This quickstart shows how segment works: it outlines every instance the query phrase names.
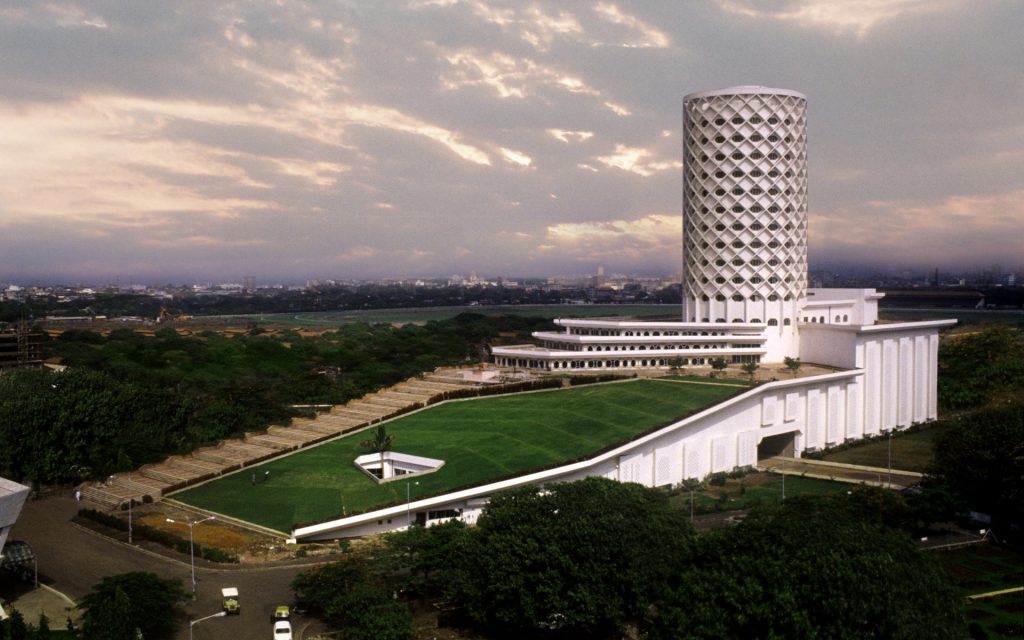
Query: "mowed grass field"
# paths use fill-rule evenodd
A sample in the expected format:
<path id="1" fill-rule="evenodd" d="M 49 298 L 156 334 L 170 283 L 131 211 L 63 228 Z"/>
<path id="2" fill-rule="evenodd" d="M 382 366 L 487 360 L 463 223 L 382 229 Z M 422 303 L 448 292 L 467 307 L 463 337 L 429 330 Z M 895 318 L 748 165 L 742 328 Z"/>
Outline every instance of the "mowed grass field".
<path id="1" fill-rule="evenodd" d="M 907 471 L 924 472 L 933 458 L 933 442 L 953 425 L 941 423 L 908 433 L 895 433 L 892 438 L 891 451 L 892 468 Z M 853 445 L 852 447 L 823 456 L 826 461 L 869 466 L 879 468 L 886 468 L 889 460 L 889 443 L 884 439 Z"/>
<path id="2" fill-rule="evenodd" d="M 173 496 L 184 503 L 288 533 L 296 525 L 330 520 L 366 509 L 405 502 L 407 487 L 411 498 L 442 493 L 583 458 L 745 391 L 741 388 L 652 380 L 633 380 L 627 382 L 453 402 L 434 407 L 387 423 L 387 431 L 394 436 L 393 451 L 445 460 L 441 470 L 407 481 L 400 480 L 379 485 L 353 466 L 354 459 L 368 451 L 359 445 L 373 434 L 365 430 L 228 476 Z"/>

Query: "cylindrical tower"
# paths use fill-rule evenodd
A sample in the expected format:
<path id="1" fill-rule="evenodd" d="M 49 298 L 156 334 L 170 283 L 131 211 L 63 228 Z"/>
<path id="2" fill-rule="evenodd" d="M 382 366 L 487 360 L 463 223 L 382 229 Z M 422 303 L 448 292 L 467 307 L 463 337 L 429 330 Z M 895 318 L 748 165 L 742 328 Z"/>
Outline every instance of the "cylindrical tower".
<path id="1" fill-rule="evenodd" d="M 683 292 L 683 321 L 766 323 L 769 340 L 765 360 L 776 361 L 797 353 L 795 334 L 798 314 L 806 298 L 807 278 L 806 97 L 793 91 L 753 86 L 743 86 L 691 94 L 684 98 Z"/>

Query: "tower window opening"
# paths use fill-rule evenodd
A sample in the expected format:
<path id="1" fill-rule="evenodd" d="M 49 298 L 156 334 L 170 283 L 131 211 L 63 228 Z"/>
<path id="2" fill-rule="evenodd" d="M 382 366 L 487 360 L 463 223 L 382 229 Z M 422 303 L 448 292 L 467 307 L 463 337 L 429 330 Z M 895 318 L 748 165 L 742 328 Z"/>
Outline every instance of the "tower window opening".
<path id="1" fill-rule="evenodd" d="M 783 321 L 784 326 L 789 326 L 791 325 L 791 321 L 789 318 L 785 318 Z"/>
<path id="2" fill-rule="evenodd" d="M 768 320 L 767 325 L 770 326 L 777 326 L 778 322 L 776 319 L 773 318 Z"/>

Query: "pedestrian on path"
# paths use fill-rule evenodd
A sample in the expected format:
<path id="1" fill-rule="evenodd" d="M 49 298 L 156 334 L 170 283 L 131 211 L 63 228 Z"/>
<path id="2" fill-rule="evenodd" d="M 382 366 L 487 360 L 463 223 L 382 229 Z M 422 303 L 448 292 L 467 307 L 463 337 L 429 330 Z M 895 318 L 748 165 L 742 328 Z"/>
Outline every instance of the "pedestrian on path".
<path id="1" fill-rule="evenodd" d="M 81 498 L 81 491 L 76 489 L 75 494 L 75 498 L 77 502 L 80 502 Z"/>

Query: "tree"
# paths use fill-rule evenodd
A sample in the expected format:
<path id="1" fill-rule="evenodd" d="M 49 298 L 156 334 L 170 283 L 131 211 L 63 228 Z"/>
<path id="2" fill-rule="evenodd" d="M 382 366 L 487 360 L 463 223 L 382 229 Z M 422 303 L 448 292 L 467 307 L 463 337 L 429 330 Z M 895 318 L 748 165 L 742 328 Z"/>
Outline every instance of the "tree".
<path id="1" fill-rule="evenodd" d="M 383 538 L 384 545 L 377 560 L 383 568 L 394 572 L 407 571 L 409 575 L 404 588 L 420 593 L 438 593 L 443 586 L 439 579 L 450 565 L 450 560 L 457 552 L 468 533 L 466 525 L 459 520 L 451 520 L 428 528 L 417 524 L 404 530 L 388 534 Z"/>
<path id="2" fill-rule="evenodd" d="M 382 424 L 377 426 L 373 433 L 372 437 L 360 443 L 361 447 L 380 454 L 381 466 L 381 479 L 384 479 L 385 468 L 384 463 L 385 453 L 392 448 L 394 440 L 394 435 L 386 433 L 386 427 Z"/>
<path id="3" fill-rule="evenodd" d="M 785 367 L 789 370 L 795 375 L 802 364 L 799 358 L 795 358 L 787 356 L 783 358 Z"/>
<path id="4" fill-rule="evenodd" d="M 348 640 L 404 640 L 412 635 L 412 618 L 406 606 L 394 598 L 379 574 L 372 571 L 370 563 L 362 555 L 348 554 L 338 562 L 318 566 L 297 576 L 291 585 L 297 599 L 315 614 L 323 617 L 327 622 L 340 628 Z"/>
<path id="5" fill-rule="evenodd" d="M 674 373 L 678 373 L 684 369 L 685 365 L 685 359 L 679 356 L 676 356 L 669 359 L 668 363 L 670 368 Z"/>
<path id="6" fill-rule="evenodd" d="M 753 381 L 756 373 L 759 368 L 759 364 L 756 362 L 748 362 L 741 365 L 741 370 L 750 377 L 750 380 Z"/>
<path id="7" fill-rule="evenodd" d="M 138 629 L 147 640 L 171 636 L 175 630 L 179 608 L 178 604 L 185 599 L 185 593 L 179 580 L 163 579 L 150 572 L 132 572 L 106 577 L 82 598 L 78 606 L 84 610 L 82 622 L 83 637 L 87 640 L 94 638 L 105 640 L 135 639 L 135 630 Z M 115 635 L 123 632 L 130 635 Z"/>
<path id="8" fill-rule="evenodd" d="M 489 628 L 531 635 L 545 628 L 558 628 L 569 634 L 592 637 L 619 633 L 639 621 L 656 598 L 662 585 L 686 558 L 693 532 L 684 513 L 669 507 L 667 494 L 640 486 L 595 477 L 576 482 L 518 489 L 494 497 L 450 559 L 452 565 L 445 578 L 449 597 L 474 621 Z"/>
<path id="9" fill-rule="evenodd" d="M 712 368 L 716 374 L 721 372 L 725 370 L 728 365 L 727 361 L 723 358 L 719 357 L 712 360 L 710 364 Z"/>
<path id="10" fill-rule="evenodd" d="M 967 509 L 989 514 L 993 517 L 993 527 L 999 527 L 1013 521 L 1024 522 L 1024 432 L 1024 401 L 992 408 L 959 419 L 954 427 L 941 434 L 934 444 L 934 458 L 927 471 L 924 491 L 936 491 L 949 502 L 948 494 L 957 498 Z"/>
<path id="11" fill-rule="evenodd" d="M 656 609 L 650 637 L 655 638 L 909 638 L 963 638 L 960 597 L 932 555 L 919 551 L 905 532 L 887 526 L 871 508 L 876 496 L 869 494 L 852 501 L 847 497 L 795 497 L 780 506 L 758 508 L 737 526 L 698 537 L 693 560 L 674 576 L 670 594 Z"/>
<path id="12" fill-rule="evenodd" d="M 939 365 L 938 394 L 941 406 L 954 409 L 978 406 L 1001 395 L 1019 390 L 1024 384 L 1024 329 L 1006 327 L 995 327 L 963 335 L 951 336 L 940 343 L 938 358 Z"/>

